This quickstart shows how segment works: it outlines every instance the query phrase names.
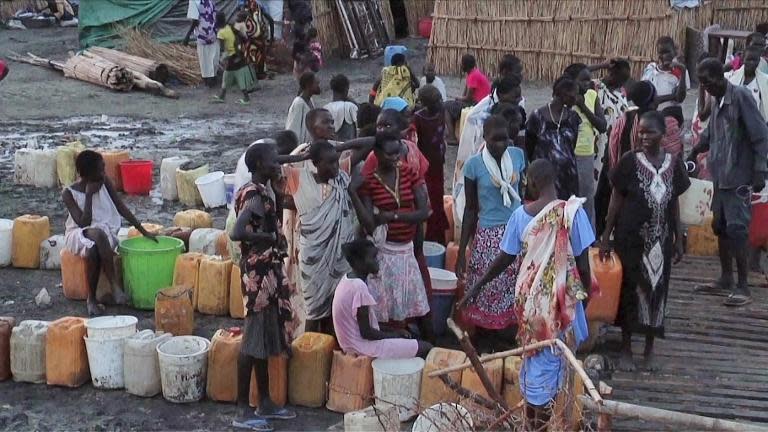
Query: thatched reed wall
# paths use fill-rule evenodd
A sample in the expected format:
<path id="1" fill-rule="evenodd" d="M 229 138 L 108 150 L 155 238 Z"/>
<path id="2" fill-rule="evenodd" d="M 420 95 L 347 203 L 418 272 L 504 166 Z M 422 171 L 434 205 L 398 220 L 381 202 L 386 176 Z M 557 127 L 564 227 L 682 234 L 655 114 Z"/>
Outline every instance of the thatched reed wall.
<path id="1" fill-rule="evenodd" d="M 655 39 L 665 35 L 673 36 L 680 47 L 685 45 L 685 27 L 701 29 L 713 23 L 720 23 L 723 28 L 752 30 L 757 22 L 768 21 L 768 3 L 764 0 L 708 0 L 702 7 L 677 11 L 670 8 L 667 0 L 436 0 L 432 35 L 428 55 L 440 74 L 460 74 L 460 58 L 466 51 L 475 54 L 482 69 L 494 74 L 499 60 L 505 53 L 513 53 L 524 62 L 526 80 L 554 80 L 567 65 L 574 62 L 595 63 L 617 56 L 628 58 L 632 65 L 634 75 L 638 77 L 644 65 L 655 58 Z"/>
<path id="2" fill-rule="evenodd" d="M 34 0 L 0 0 L 0 19 L 5 20 L 13 16 L 18 10 L 29 7 L 35 8 L 38 3 Z"/>
<path id="3" fill-rule="evenodd" d="M 420 19 L 431 15 L 434 9 L 435 0 L 405 0 L 404 2 L 408 24 L 408 31 L 410 36 L 418 36 L 418 23 Z"/>
<path id="4" fill-rule="evenodd" d="M 320 41 L 327 56 L 341 57 L 346 56 L 350 53 L 350 47 L 342 25 L 337 5 L 335 0 L 312 0 L 313 20 L 313 25 L 317 28 Z M 372 0 L 379 3 L 383 21 L 390 39 L 394 39 L 394 25 L 389 0 Z"/>

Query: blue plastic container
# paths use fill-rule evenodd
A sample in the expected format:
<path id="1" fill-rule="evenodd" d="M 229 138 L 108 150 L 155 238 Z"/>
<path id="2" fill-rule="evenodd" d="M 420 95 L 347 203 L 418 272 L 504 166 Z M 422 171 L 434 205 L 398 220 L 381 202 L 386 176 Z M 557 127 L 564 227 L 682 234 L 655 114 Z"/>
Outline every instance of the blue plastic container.
<path id="1" fill-rule="evenodd" d="M 450 316 L 454 301 L 456 300 L 457 287 L 458 281 L 454 273 L 445 270 L 429 267 L 429 272 L 432 283 L 432 294 L 429 299 L 430 307 L 432 314 L 434 331 L 437 336 L 443 335 L 446 331 L 447 326 L 446 321 Z"/>
<path id="2" fill-rule="evenodd" d="M 406 54 L 408 50 L 407 47 L 400 45 L 390 45 L 385 48 L 384 55 L 384 66 L 390 66 L 391 62 L 392 56 L 399 53 Z"/>
<path id="3" fill-rule="evenodd" d="M 423 250 L 426 260 L 428 267 L 440 269 L 445 269 L 445 264 L 446 248 L 438 243 L 425 241 L 423 244 Z"/>

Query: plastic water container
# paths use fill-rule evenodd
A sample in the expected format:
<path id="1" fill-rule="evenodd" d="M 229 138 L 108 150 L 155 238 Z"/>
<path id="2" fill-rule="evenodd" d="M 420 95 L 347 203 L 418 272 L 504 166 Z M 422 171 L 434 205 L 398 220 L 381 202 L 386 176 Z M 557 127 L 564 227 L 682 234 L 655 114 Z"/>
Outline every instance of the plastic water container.
<path id="1" fill-rule="evenodd" d="M 117 190 L 122 192 L 123 186 L 119 163 L 130 159 L 130 152 L 126 150 L 99 150 L 99 152 L 103 157 L 105 164 L 105 174 L 110 179 Z"/>
<path id="2" fill-rule="evenodd" d="M 56 149 L 56 154 L 57 174 L 60 186 L 66 187 L 75 182 L 77 178 L 75 163 L 76 158 L 81 151 L 85 150 L 85 146 L 79 141 L 75 141 L 67 144 Z"/>
<path id="3" fill-rule="evenodd" d="M 423 244 L 423 250 L 426 260 L 428 267 L 440 269 L 444 269 L 445 267 L 446 248 L 442 245 L 438 243 L 434 242 L 425 241 Z"/>
<path id="4" fill-rule="evenodd" d="M 136 317 L 127 315 L 115 315 L 111 316 L 105 316 L 93 318 L 86 321 L 85 325 L 87 332 L 87 337 L 94 339 L 112 339 L 130 336 L 136 333 L 138 320 Z"/>
<path id="5" fill-rule="evenodd" d="M 57 385 L 69 387 L 78 387 L 89 380 L 89 368 L 84 337 L 86 333 L 85 323 L 86 319 L 78 317 L 64 317 L 50 323 L 46 337 L 46 352 L 51 354 L 46 356 L 46 380 L 48 385 Z"/>
<path id="6" fill-rule="evenodd" d="M 45 270 L 57 270 L 61 268 L 61 252 L 63 251 L 65 239 L 63 235 L 54 235 L 45 240 L 42 241 L 40 245 L 40 269 Z"/>
<path id="7" fill-rule="evenodd" d="M 10 360 L 11 356 L 10 347 L 10 342 L 12 330 L 16 322 L 15 318 L 9 317 L 4 317 L 0 316 L 0 381 L 8 380 L 11 376 L 11 369 Z"/>
<path id="8" fill-rule="evenodd" d="M 197 206 L 203 203 L 198 189 L 195 183 L 196 179 L 209 173 L 209 168 L 208 163 L 199 167 L 189 170 L 185 170 L 181 167 L 177 169 L 176 174 L 177 189 L 180 202 L 187 206 Z"/>
<path id="9" fill-rule="evenodd" d="M 432 284 L 432 295 L 430 299 L 430 308 L 432 312 L 434 330 L 437 335 L 443 335 L 447 327 L 446 321 L 450 314 L 454 302 L 456 298 L 456 292 L 458 281 L 455 273 L 437 268 L 429 267 L 428 269 Z"/>
<path id="10" fill-rule="evenodd" d="M 14 267 L 19 268 L 38 269 L 40 264 L 40 245 L 42 241 L 50 237 L 50 223 L 47 216 L 29 215 L 25 215 L 15 218 L 12 231 L 12 263 Z"/>
<path id="11" fill-rule="evenodd" d="M 48 150 L 30 149 L 24 148 L 16 151 L 14 155 L 14 179 L 17 184 L 28 185 L 44 188 L 55 188 L 58 184 L 56 154 L 56 150 Z"/>
<path id="12" fill-rule="evenodd" d="M 193 230 L 200 228 L 213 228 L 213 220 L 211 215 L 205 211 L 192 209 L 177 212 L 174 216 L 173 225 L 177 227 L 183 227 L 190 228 Z"/>
<path id="13" fill-rule="evenodd" d="M 150 160 L 128 160 L 119 163 L 121 179 L 125 193 L 132 195 L 148 195 L 152 187 L 152 180 L 153 162 Z"/>
<path id="14" fill-rule="evenodd" d="M 441 403 L 432 406 L 423 412 L 415 421 L 412 428 L 412 432 L 441 432 L 447 430 L 473 430 L 473 421 L 468 410 L 462 406 L 455 403 Z"/>
<path id="15" fill-rule="evenodd" d="M 187 158 L 176 156 L 165 158 L 161 161 L 160 175 L 161 195 L 164 200 L 175 201 L 179 199 L 176 178 L 176 170 L 183 165 L 191 161 Z"/>
<path id="16" fill-rule="evenodd" d="M 159 344 L 165 342 L 173 336 L 169 333 L 155 332 L 151 330 L 144 330 L 125 339 L 124 352 L 124 382 L 126 391 L 131 394 L 143 397 L 153 397 L 161 392 L 161 382 L 158 355 L 156 349 Z"/>
<path id="17" fill-rule="evenodd" d="M 122 259 L 122 267 L 125 286 L 132 299 L 132 304 L 137 308 L 150 310 L 154 309 L 155 298 L 159 290 L 170 286 L 173 282 L 174 270 L 176 258 L 184 252 L 184 244 L 182 240 L 170 237 L 160 236 L 156 238 L 157 242 L 143 237 L 132 238 L 121 242 L 118 249 Z"/>
<path id="18" fill-rule="evenodd" d="M 11 265 L 12 255 L 12 243 L 13 221 L 6 219 L 0 219 L 0 267 L 5 267 Z"/>
<path id="19" fill-rule="evenodd" d="M 195 183 L 199 191 L 203 201 L 203 204 L 208 208 L 214 208 L 223 206 L 227 204 L 226 195 L 226 189 L 224 181 L 224 173 L 221 171 L 217 171 L 202 176 L 196 179 Z"/>
<path id="20" fill-rule="evenodd" d="M 343 423 L 345 432 L 387 432 L 400 430 L 400 421 L 397 407 L 391 406 L 386 408 L 381 409 L 377 407 L 368 407 L 362 410 L 350 412 L 345 414 Z"/>
<path id="21" fill-rule="evenodd" d="M 200 228 L 194 230 L 190 236 L 189 252 L 195 252 L 207 255 L 216 255 L 216 248 L 218 239 L 224 231 L 219 229 L 211 228 Z"/>
<path id="22" fill-rule="evenodd" d="M 622 282 L 623 270 L 618 255 L 613 252 L 607 260 L 603 261 L 600 257 L 599 249 L 595 248 L 590 248 L 589 253 L 589 259 L 593 280 L 596 280 L 599 288 L 599 295 L 590 295 L 586 311 L 586 316 L 589 321 L 598 321 L 609 324 L 614 322 L 618 311 Z"/>
<path id="23" fill-rule="evenodd" d="M 455 392 L 448 387 L 437 377 L 429 377 L 429 373 L 445 368 L 462 364 L 466 361 L 467 355 L 462 351 L 436 347 L 431 350 L 427 356 L 422 376 L 420 398 L 420 406 L 427 407 L 442 402 L 457 402 L 461 399 Z M 460 382 L 463 371 L 456 371 L 447 375 L 456 382 Z"/>
<path id="24" fill-rule="evenodd" d="M 713 183 L 710 181 L 691 178 L 690 180 L 691 184 L 688 190 L 679 197 L 680 218 L 682 223 L 686 225 L 701 225 L 709 212 L 713 195 Z"/>
<path id="25" fill-rule="evenodd" d="M 29 320 L 20 322 L 18 326 L 14 327 L 11 332 L 10 345 L 10 364 L 13 380 L 18 382 L 45 383 L 46 379 L 46 338 L 49 322 L 45 321 Z"/>
<path id="26" fill-rule="evenodd" d="M 224 181 L 226 193 L 226 200 L 228 208 L 232 208 L 234 204 L 235 184 L 235 174 L 226 174 L 224 177 Z"/>
<path id="27" fill-rule="evenodd" d="M 156 346 L 159 360 L 163 397 L 167 400 L 174 403 L 186 403 L 200 401 L 205 394 L 207 375 L 207 364 L 210 341 L 204 338 L 196 336 L 176 336 Z"/>
<path id="28" fill-rule="evenodd" d="M 391 66 L 392 57 L 396 54 L 400 53 L 405 55 L 408 51 L 407 47 L 400 45 L 392 45 L 385 47 L 384 54 L 384 66 Z"/>
<path id="29" fill-rule="evenodd" d="M 106 389 L 119 389 L 124 387 L 124 346 L 126 337 L 99 339 L 86 336 L 85 341 L 92 383 L 95 388 Z"/>
<path id="30" fill-rule="evenodd" d="M 377 359 L 372 362 L 374 381 L 374 393 L 376 397 L 376 406 L 385 407 L 394 406 L 398 407 L 400 421 L 405 422 L 416 415 L 420 390 L 421 374 L 425 364 L 424 360 L 420 358 L 411 358 L 409 359 Z"/>

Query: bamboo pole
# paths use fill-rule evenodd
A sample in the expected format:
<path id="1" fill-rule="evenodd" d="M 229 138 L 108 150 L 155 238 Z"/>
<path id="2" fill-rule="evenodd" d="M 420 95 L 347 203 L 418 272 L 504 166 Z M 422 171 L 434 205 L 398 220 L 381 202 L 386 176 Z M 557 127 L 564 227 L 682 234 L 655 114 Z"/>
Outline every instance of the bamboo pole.
<path id="1" fill-rule="evenodd" d="M 503 359 L 512 356 L 518 356 L 528 351 L 532 351 L 551 346 L 554 344 L 553 340 L 547 340 L 506 351 L 504 351 L 479 357 L 479 362 L 484 363 L 499 359 Z M 431 372 L 428 376 L 432 378 L 458 371 L 471 367 L 472 363 L 468 361 L 462 364 L 449 367 Z"/>
<path id="2" fill-rule="evenodd" d="M 743 423 L 678 412 L 604 399 L 601 404 L 584 395 L 578 397 L 586 408 L 595 412 L 647 421 L 663 423 L 669 426 L 674 426 L 686 430 L 699 430 L 733 432 L 753 431 L 758 432 L 768 432 L 768 427 Z"/>
<path id="3" fill-rule="evenodd" d="M 460 344 L 470 360 L 475 371 L 488 395 L 495 401 L 505 410 L 509 410 L 506 400 L 497 392 L 490 380 L 481 362 L 480 362 L 476 351 L 469 340 L 467 333 L 460 329 L 455 323 L 452 318 L 447 318 L 447 326 L 452 330 L 459 340 Z"/>
<path id="4" fill-rule="evenodd" d="M 586 372 L 580 364 L 567 345 L 562 341 L 556 338 L 555 344 L 559 347 L 574 370 L 581 378 L 584 384 L 593 400 L 599 403 L 603 400 L 593 383 Z"/>

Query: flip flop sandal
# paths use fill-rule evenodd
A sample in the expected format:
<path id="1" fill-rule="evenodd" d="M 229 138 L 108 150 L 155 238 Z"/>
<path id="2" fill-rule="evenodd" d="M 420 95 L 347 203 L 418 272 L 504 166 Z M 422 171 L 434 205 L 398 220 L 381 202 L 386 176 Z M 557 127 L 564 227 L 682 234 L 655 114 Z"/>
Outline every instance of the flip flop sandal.
<path id="1" fill-rule="evenodd" d="M 240 105 L 244 106 L 248 106 L 250 103 L 250 101 L 247 101 L 243 99 L 240 99 L 236 102 Z"/>
<path id="2" fill-rule="evenodd" d="M 727 297 L 731 295 L 732 291 L 731 289 L 722 287 L 718 282 L 714 282 L 709 284 L 702 284 L 698 285 L 694 288 L 693 292 L 699 294 L 711 295 L 716 296 Z"/>
<path id="3" fill-rule="evenodd" d="M 731 294 L 723 303 L 724 305 L 729 306 L 735 307 L 744 306 L 749 304 L 753 301 L 751 297 L 743 294 Z"/>
<path id="4" fill-rule="evenodd" d="M 225 103 L 225 100 L 217 96 L 213 96 L 210 100 L 210 103 L 222 104 Z"/>
<path id="5" fill-rule="evenodd" d="M 262 432 L 271 432 L 275 430 L 265 419 L 257 418 L 252 418 L 250 419 L 237 419 L 233 421 L 232 425 L 234 428 L 243 429 Z"/>
<path id="6" fill-rule="evenodd" d="M 286 408 L 280 408 L 275 411 L 270 413 L 263 413 L 259 411 L 255 411 L 255 415 L 265 419 L 288 420 L 296 418 L 296 413 Z"/>

